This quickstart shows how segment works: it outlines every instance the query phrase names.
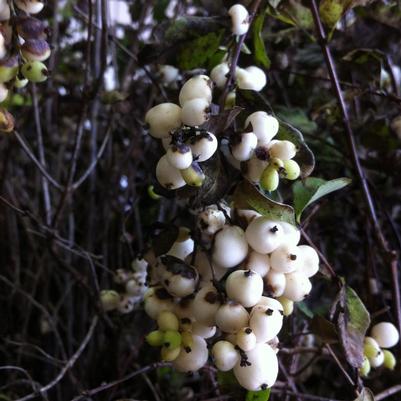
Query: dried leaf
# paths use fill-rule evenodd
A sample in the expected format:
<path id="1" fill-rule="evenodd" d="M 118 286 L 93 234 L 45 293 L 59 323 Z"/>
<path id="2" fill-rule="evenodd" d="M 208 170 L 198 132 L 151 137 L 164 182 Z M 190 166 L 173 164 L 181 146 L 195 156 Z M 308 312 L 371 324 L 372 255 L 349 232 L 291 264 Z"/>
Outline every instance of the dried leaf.
<path id="1" fill-rule="evenodd" d="M 375 401 L 375 398 L 373 393 L 369 388 L 365 387 L 364 387 L 359 395 L 354 401 Z"/>
<path id="2" fill-rule="evenodd" d="M 353 367 L 358 368 L 362 365 L 363 359 L 363 344 L 366 333 L 370 323 L 370 316 L 365 306 L 354 290 L 345 284 L 340 291 L 337 307 L 338 314 L 337 323 L 340 339 L 347 361 Z"/>
<path id="3" fill-rule="evenodd" d="M 325 343 L 329 344 L 338 341 L 338 334 L 335 325 L 331 322 L 323 317 L 318 315 L 315 315 L 312 320 L 310 327 L 312 332 L 319 337 Z"/>

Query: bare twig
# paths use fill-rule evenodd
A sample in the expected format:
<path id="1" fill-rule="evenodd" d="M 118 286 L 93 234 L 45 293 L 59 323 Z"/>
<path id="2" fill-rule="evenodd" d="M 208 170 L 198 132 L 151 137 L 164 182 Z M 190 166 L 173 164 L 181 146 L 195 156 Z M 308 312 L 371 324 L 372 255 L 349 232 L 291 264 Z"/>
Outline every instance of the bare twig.
<path id="1" fill-rule="evenodd" d="M 98 317 L 96 315 L 92 320 L 90 327 L 87 333 L 81 344 L 75 353 L 70 357 L 68 361 L 65 365 L 60 371 L 58 375 L 49 383 L 38 390 L 38 391 L 18 399 L 15 401 L 27 401 L 31 399 L 35 398 L 47 392 L 57 384 L 64 377 L 68 370 L 72 368 L 83 352 L 91 339 L 95 329 L 98 321 Z"/>
<path id="2" fill-rule="evenodd" d="M 401 384 L 399 384 L 382 391 L 382 392 L 377 394 L 374 398 L 376 401 L 380 401 L 385 399 L 397 393 L 401 392 Z"/>
<path id="3" fill-rule="evenodd" d="M 327 37 L 321 20 L 316 0 L 311 0 L 310 4 L 318 38 L 322 51 L 324 55 L 332 86 L 336 96 L 342 115 L 349 148 L 355 169 L 361 186 L 371 222 L 376 236 L 383 251 L 385 259 L 389 263 L 392 277 L 392 288 L 395 313 L 399 332 L 401 332 L 401 301 L 399 279 L 397 253 L 391 249 L 389 244 L 383 233 L 376 211 L 375 205 L 369 189 L 367 178 L 359 160 L 356 143 L 349 116 L 347 107 L 340 85 L 331 51 L 327 41 Z M 401 355 L 401 343 L 399 350 Z"/>

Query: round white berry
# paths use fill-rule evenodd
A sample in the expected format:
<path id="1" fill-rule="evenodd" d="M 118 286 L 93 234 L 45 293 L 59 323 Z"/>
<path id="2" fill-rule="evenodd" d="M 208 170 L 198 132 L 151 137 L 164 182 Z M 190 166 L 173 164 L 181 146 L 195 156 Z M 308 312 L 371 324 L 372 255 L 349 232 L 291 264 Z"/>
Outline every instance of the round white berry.
<path id="1" fill-rule="evenodd" d="M 280 273 L 289 273 L 297 270 L 302 263 L 300 252 L 298 247 L 294 246 L 282 245 L 273 251 L 270 256 L 270 260 L 271 268 Z"/>
<path id="2" fill-rule="evenodd" d="M 174 311 L 174 304 L 171 297 L 164 288 L 158 288 L 152 288 L 148 290 L 144 297 L 144 309 L 148 316 L 155 320 L 156 320 L 160 312 L 165 311 Z"/>
<path id="3" fill-rule="evenodd" d="M 268 144 L 277 133 L 279 129 L 279 123 L 277 119 L 263 111 L 257 111 L 248 116 L 245 122 L 245 128 L 251 126 L 253 132 L 257 137 L 259 144 Z"/>
<path id="4" fill-rule="evenodd" d="M 263 292 L 263 280 L 261 276 L 255 272 L 251 270 L 238 270 L 233 272 L 227 277 L 226 284 L 226 290 L 228 297 L 238 302 L 245 307 L 251 307 L 257 304 L 261 297 Z"/>
<path id="5" fill-rule="evenodd" d="M 211 353 L 215 364 L 218 370 L 225 372 L 231 370 L 236 364 L 239 360 L 239 354 L 235 347 L 232 343 L 228 341 L 220 340 L 213 345 Z"/>
<path id="6" fill-rule="evenodd" d="M 272 158 L 277 158 L 283 160 L 289 160 L 293 158 L 296 154 L 296 146 L 291 142 L 287 140 L 274 140 L 272 141 L 271 141 L 268 147 L 270 156 Z"/>
<path id="7" fill-rule="evenodd" d="M 171 165 L 168 160 L 166 154 L 159 159 L 156 168 L 156 177 L 161 186 L 167 189 L 172 190 L 180 188 L 186 185 L 184 180 L 181 175 L 180 171 Z"/>
<path id="8" fill-rule="evenodd" d="M 380 347 L 386 348 L 390 348 L 397 344 L 399 340 L 399 332 L 393 324 L 389 322 L 380 322 L 372 327 L 371 332 L 371 336 L 376 340 Z"/>
<path id="9" fill-rule="evenodd" d="M 284 234 L 283 229 L 279 223 L 273 221 L 266 217 L 258 217 L 251 222 L 248 226 L 245 233 L 247 241 L 252 248 L 258 252 L 263 254 L 269 253 L 273 251 L 281 244 Z"/>
<path id="10" fill-rule="evenodd" d="M 230 333 L 234 333 L 238 332 L 241 328 L 248 325 L 249 315 L 244 307 L 238 303 L 234 302 L 228 302 L 220 307 L 217 312 L 215 318 L 216 324 L 222 332 Z"/>
<path id="11" fill-rule="evenodd" d="M 294 246 L 298 245 L 299 242 L 301 237 L 301 233 L 299 229 L 293 225 L 289 223 L 285 222 L 280 222 L 280 224 L 284 231 L 283 244 Z"/>
<path id="12" fill-rule="evenodd" d="M 244 270 L 250 270 L 254 271 L 262 277 L 262 278 L 266 276 L 266 275 L 270 269 L 270 262 L 269 257 L 268 255 L 259 253 L 255 251 L 251 251 L 248 255 L 248 256 L 244 263 Z"/>
<path id="13" fill-rule="evenodd" d="M 194 300 L 192 304 L 192 313 L 194 318 L 200 323 L 204 325 L 211 326 L 215 324 L 215 317 L 217 312 L 221 305 L 220 297 L 215 287 L 211 284 L 203 287 L 195 296 Z"/>
<path id="14" fill-rule="evenodd" d="M 283 320 L 283 308 L 279 302 L 280 308 L 274 308 L 270 306 L 264 305 L 257 305 L 251 313 L 249 325 L 256 337 L 257 341 L 264 343 L 269 341 L 273 339 L 280 331 L 282 326 Z"/>
<path id="15" fill-rule="evenodd" d="M 261 91 L 263 89 L 267 82 L 266 76 L 263 70 L 255 66 L 251 66 L 244 69 L 240 68 L 236 69 L 236 74 L 237 84 L 240 89 L 247 90 Z"/>
<path id="16" fill-rule="evenodd" d="M 175 257 L 184 261 L 187 257 L 189 255 L 193 252 L 194 248 L 194 241 L 190 235 L 190 231 L 185 227 L 179 227 L 179 234 L 176 240 L 170 249 L 166 254 Z"/>
<path id="17" fill-rule="evenodd" d="M 212 99 L 212 90 L 213 84 L 209 77 L 205 75 L 198 75 L 189 79 L 182 87 L 179 94 L 179 102 L 182 107 L 189 101 L 198 98 L 202 98 L 209 105 Z M 198 123 L 194 125 L 199 125 Z"/>
<path id="18" fill-rule="evenodd" d="M 266 160 L 262 160 L 258 158 L 254 155 L 255 156 L 252 156 L 250 160 L 245 163 L 241 169 L 242 174 L 250 181 L 255 184 L 259 183 L 262 174 L 265 169 L 268 165 L 268 161 Z"/>
<path id="19" fill-rule="evenodd" d="M 209 119 L 210 111 L 209 103 L 206 99 L 202 98 L 195 98 L 185 102 L 182 108 L 181 117 L 183 123 L 187 125 L 192 127 L 201 125 Z"/>
<path id="20" fill-rule="evenodd" d="M 238 226 L 225 225 L 221 231 L 217 232 L 214 243 L 212 257 L 213 261 L 223 268 L 230 268 L 235 266 L 242 262 L 246 258 L 248 250 L 248 244 L 245 237 L 244 231 Z"/>
<path id="21" fill-rule="evenodd" d="M 298 269 L 298 271 L 302 273 L 308 277 L 308 278 L 314 276 L 319 270 L 319 257 L 315 249 L 307 245 L 299 245 L 298 248 L 300 255 L 301 263 Z"/>
<path id="22" fill-rule="evenodd" d="M 208 357 L 208 351 L 206 341 L 202 338 L 193 334 L 191 345 L 182 348 L 177 358 L 173 362 L 173 366 L 177 371 L 182 372 L 194 372 L 202 368 L 206 364 Z"/>
<path id="23" fill-rule="evenodd" d="M 250 391 L 256 391 L 272 387 L 276 380 L 278 373 L 278 362 L 276 354 L 272 348 L 267 344 L 260 343 L 253 349 L 240 358 L 234 368 L 234 374 L 241 386 Z"/>
<path id="24" fill-rule="evenodd" d="M 257 139 L 256 135 L 252 132 L 248 132 L 246 133 L 242 133 L 240 136 L 233 139 L 233 143 L 231 147 L 231 151 L 234 158 L 239 161 L 245 161 L 249 160 L 252 156 L 254 150 L 257 146 Z"/>
<path id="25" fill-rule="evenodd" d="M 216 151 L 218 146 L 218 142 L 216 136 L 209 132 L 202 132 L 191 138 L 189 143 L 191 148 L 194 159 L 198 162 L 203 162 L 209 159 Z"/>
<path id="26" fill-rule="evenodd" d="M 166 152 L 166 156 L 170 164 L 174 167 L 181 170 L 189 167 L 192 163 L 193 159 L 192 152 L 190 146 L 183 144 L 171 144 Z"/>
<path id="27" fill-rule="evenodd" d="M 149 126 L 149 132 L 153 137 L 158 138 L 168 137 L 171 131 L 180 127 L 182 123 L 181 118 L 181 108 L 177 105 L 173 103 L 163 103 L 153 107 L 146 113 L 145 117 L 145 121 Z"/>
<path id="28" fill-rule="evenodd" d="M 216 85 L 217 87 L 222 89 L 225 85 L 227 80 L 227 75 L 229 72 L 229 67 L 227 63 L 223 63 L 216 65 L 212 70 L 210 76 L 212 80 Z"/>
<path id="29" fill-rule="evenodd" d="M 205 339 L 208 339 L 212 337 L 216 334 L 216 326 L 210 326 L 204 325 L 198 322 L 194 322 L 192 325 L 192 334 L 199 336 Z"/>
<path id="30" fill-rule="evenodd" d="M 309 279 L 303 274 L 299 272 L 293 272 L 286 275 L 286 286 L 283 295 L 287 298 L 295 302 L 299 302 L 303 300 L 310 292 L 312 288 L 312 285 Z"/>
<path id="31" fill-rule="evenodd" d="M 244 351 L 250 351 L 256 346 L 257 340 L 255 335 L 250 327 L 245 327 L 236 333 L 236 345 Z"/>
<path id="32" fill-rule="evenodd" d="M 231 18 L 232 26 L 232 33 L 235 35 L 243 35 L 248 31 L 249 27 L 249 14 L 247 10 L 243 5 L 239 4 L 235 4 L 229 9 L 228 14 Z"/>
<path id="33" fill-rule="evenodd" d="M 167 86 L 175 82 L 179 79 L 179 70 L 175 67 L 171 65 L 163 65 L 159 66 L 159 73 L 163 84 Z"/>
<path id="34" fill-rule="evenodd" d="M 207 207 L 197 215 L 197 224 L 201 232 L 211 236 L 221 229 L 222 229 L 225 224 L 226 220 L 224 213 L 220 210 L 214 205 L 212 205 Z"/>

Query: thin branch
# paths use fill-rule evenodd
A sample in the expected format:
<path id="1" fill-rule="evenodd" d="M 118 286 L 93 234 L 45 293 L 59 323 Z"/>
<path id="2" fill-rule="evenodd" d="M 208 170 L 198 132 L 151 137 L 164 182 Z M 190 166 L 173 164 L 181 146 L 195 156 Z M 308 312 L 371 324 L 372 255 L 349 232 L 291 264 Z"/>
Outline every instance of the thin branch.
<path id="1" fill-rule="evenodd" d="M 49 383 L 41 388 L 36 392 L 23 397 L 16 400 L 17 401 L 27 401 L 31 399 L 35 398 L 47 392 L 56 385 L 75 364 L 85 349 L 91 339 L 95 329 L 98 322 L 98 318 L 96 315 L 92 320 L 90 327 L 84 339 L 79 347 L 75 353 L 71 357 L 55 378 Z"/>
<path id="2" fill-rule="evenodd" d="M 23 149 L 27 155 L 31 160 L 38 168 L 42 174 L 49 182 L 52 186 L 59 190 L 62 190 L 62 185 L 59 184 L 55 179 L 50 176 L 46 169 L 46 167 L 41 164 L 41 163 L 35 156 L 27 144 L 22 136 L 16 131 L 14 131 L 14 135 Z"/>
<path id="3" fill-rule="evenodd" d="M 248 32 L 238 37 L 238 40 L 231 61 L 229 73 L 224 87 L 223 92 L 220 98 L 220 110 L 224 109 L 225 102 L 228 94 L 231 89 L 232 84 L 234 83 L 236 74 L 236 70 L 238 63 L 241 50 L 250 28 L 253 20 L 260 5 L 261 0 L 254 0 L 249 8 L 249 27 Z"/>
<path id="4" fill-rule="evenodd" d="M 401 303 L 400 288 L 398 270 L 398 260 L 397 253 L 391 249 L 385 237 L 378 219 L 373 199 L 371 195 L 366 176 L 359 159 L 354 134 L 351 125 L 347 107 L 340 85 L 331 51 L 328 45 L 327 38 L 320 16 L 318 7 L 315 0 L 311 0 L 310 4 L 313 17 L 319 42 L 323 53 L 333 89 L 335 93 L 342 115 L 348 143 L 354 165 L 363 193 L 368 210 L 369 216 L 374 229 L 375 234 L 383 251 L 387 262 L 389 263 L 392 277 L 392 288 L 398 331 L 401 332 Z M 400 355 L 401 353 L 401 342 L 400 344 Z"/>
<path id="5" fill-rule="evenodd" d="M 164 362 L 157 362 L 152 364 L 151 364 L 135 371 L 127 375 L 120 379 L 118 379 L 109 383 L 102 384 L 102 385 L 93 389 L 84 391 L 82 394 L 74 398 L 72 401 L 77 401 L 87 397 L 91 397 L 92 396 L 108 389 L 116 386 L 129 380 L 130 380 L 136 376 L 149 372 L 158 368 L 163 367 L 170 366 L 172 363 Z"/>
<path id="6" fill-rule="evenodd" d="M 399 392 L 401 392 L 401 384 L 399 384 L 385 390 L 380 393 L 379 393 L 374 397 L 375 401 L 380 401 L 385 399 Z"/>

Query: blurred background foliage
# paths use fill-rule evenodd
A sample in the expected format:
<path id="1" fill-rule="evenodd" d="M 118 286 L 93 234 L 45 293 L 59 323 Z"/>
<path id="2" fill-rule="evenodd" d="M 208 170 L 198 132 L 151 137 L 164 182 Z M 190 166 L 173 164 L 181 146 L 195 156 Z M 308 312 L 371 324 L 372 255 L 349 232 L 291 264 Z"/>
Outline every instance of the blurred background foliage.
<path id="1" fill-rule="evenodd" d="M 49 1 L 40 17 L 48 21 L 54 53 L 50 61 L 51 77 L 45 85 L 16 93 L 6 101 L 16 118 L 16 127 L 33 153 L 27 155 L 12 134 L 0 137 L 1 175 L 0 305 L 2 320 L 0 327 L 0 358 L 2 364 L 21 368 L 0 370 L 0 399 L 15 400 L 52 381 L 82 342 L 95 315 L 100 318 L 82 356 L 48 392 L 49 400 L 69 400 L 89 389 L 118 378 L 156 361 L 158 356 L 144 344 L 143 336 L 153 326 L 140 307 L 128 315 L 105 315 L 98 306 L 98 289 L 111 287 L 113 272 L 119 268 L 128 268 L 134 257 L 145 249 L 154 221 L 169 222 L 178 213 L 178 221 L 190 226 L 192 218 L 181 201 L 171 197 L 156 200 L 148 195 L 148 185 L 155 184 L 154 167 L 162 150 L 144 133 L 144 113 L 153 105 L 166 99 L 177 102 L 179 83 L 164 87 L 159 77 L 159 65 L 170 64 L 180 69 L 182 81 L 195 72 L 209 72 L 235 44 L 226 14 L 233 1 L 217 0 L 108 0 Z M 384 319 L 396 320 L 390 266 L 374 232 L 353 166 L 342 117 L 333 91 L 308 1 L 286 0 L 264 0 L 240 55 L 240 66 L 256 64 L 265 69 L 269 81 L 262 94 L 275 113 L 282 119 L 300 130 L 316 157 L 314 176 L 328 180 L 340 177 L 351 177 L 353 185 L 309 207 L 304 213 L 302 226 L 339 275 L 351 285 L 370 311 L 373 321 Z M 382 228 L 392 250 L 401 251 L 401 193 L 400 182 L 401 160 L 401 4 L 395 1 L 321 0 L 319 8 L 351 118 L 359 158 L 364 169 Z M 311 354 L 292 354 L 291 350 L 305 346 L 320 348 L 319 338 L 297 334 L 308 331 L 312 316 L 327 315 L 336 295 L 336 288 L 323 274 L 315 280 L 313 293 L 289 320 L 283 337 L 280 382 L 292 384 L 285 394 L 279 388 L 271 393 L 270 400 L 353 400 L 356 395 L 334 360 L 323 354 L 310 363 Z M 88 399 L 194 400 L 243 399 L 245 395 L 224 374 L 217 378 L 214 371 L 208 368 L 190 377 L 162 368 L 136 377 Z M 399 370 L 393 372 L 377 370 L 364 383 L 376 394 L 401 382 Z M 47 170 L 61 188 L 50 185 L 48 201 L 43 197 L 45 181 L 31 157 L 41 151 L 45 154 Z M 292 194 L 288 187 L 281 196 L 290 203 Z M 38 140 L 38 130 L 43 131 L 43 145 Z M 399 401 L 399 393 L 385 399 Z M 70 179 L 77 185 L 65 190 Z M 354 379 L 356 371 L 347 368 Z"/>

